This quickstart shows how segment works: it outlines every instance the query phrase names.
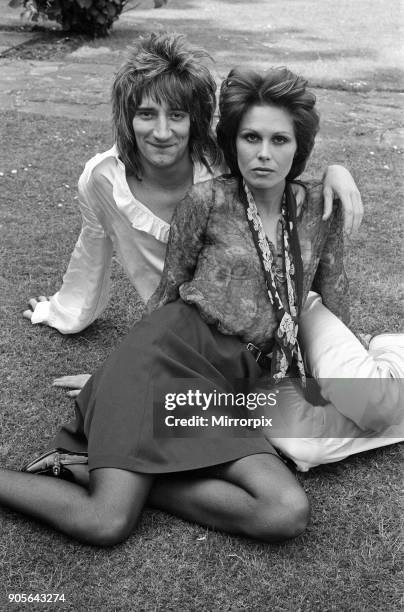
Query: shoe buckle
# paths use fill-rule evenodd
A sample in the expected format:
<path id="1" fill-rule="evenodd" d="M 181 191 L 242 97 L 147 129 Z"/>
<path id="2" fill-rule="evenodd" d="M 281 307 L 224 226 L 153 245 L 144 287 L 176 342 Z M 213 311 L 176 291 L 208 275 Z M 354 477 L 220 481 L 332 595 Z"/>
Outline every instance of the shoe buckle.
<path id="1" fill-rule="evenodd" d="M 257 362 L 258 362 L 262 354 L 262 351 L 256 346 L 252 343 L 248 343 L 246 348 L 251 352 L 256 361 Z"/>

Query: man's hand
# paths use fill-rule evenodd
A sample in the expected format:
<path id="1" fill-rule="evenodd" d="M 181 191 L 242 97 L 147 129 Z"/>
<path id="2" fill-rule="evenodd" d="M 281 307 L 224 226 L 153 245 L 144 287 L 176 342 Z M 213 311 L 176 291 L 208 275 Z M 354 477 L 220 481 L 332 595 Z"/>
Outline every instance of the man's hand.
<path id="1" fill-rule="evenodd" d="M 25 310 L 23 313 L 23 317 L 27 318 L 27 319 L 31 320 L 32 316 L 33 313 L 39 301 L 40 302 L 49 301 L 49 298 L 45 296 L 39 296 L 37 299 L 33 298 L 30 299 L 28 303 L 29 303 L 30 309 Z"/>
<path id="2" fill-rule="evenodd" d="M 323 178 L 323 187 L 324 205 L 323 220 L 327 220 L 330 216 L 332 211 L 333 200 L 336 196 L 340 199 L 343 211 L 344 225 L 344 231 L 349 235 L 353 234 L 359 229 L 363 216 L 364 211 L 362 203 L 361 196 L 353 178 L 347 169 L 339 165 L 330 165 L 327 169 Z"/>
<path id="3" fill-rule="evenodd" d="M 72 390 L 67 392 L 68 396 L 73 398 L 78 396 L 81 390 L 85 385 L 91 376 L 90 374 L 79 374 L 77 375 L 71 375 L 65 376 L 58 378 L 53 381 L 53 386 L 61 387 L 70 389 Z"/>

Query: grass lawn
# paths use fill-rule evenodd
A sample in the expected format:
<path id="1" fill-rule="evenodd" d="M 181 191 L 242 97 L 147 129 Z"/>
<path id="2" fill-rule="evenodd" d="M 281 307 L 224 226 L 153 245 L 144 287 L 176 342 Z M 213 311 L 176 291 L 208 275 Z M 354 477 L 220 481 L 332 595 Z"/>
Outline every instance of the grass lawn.
<path id="1" fill-rule="evenodd" d="M 210 531 L 157 512 L 146 511 L 138 529 L 126 543 L 109 551 L 85 547 L 11 512 L 0 511 L 0 610 L 26 609 L 8 603 L 8 593 L 65 593 L 65 610 L 138 611 L 296 611 L 399 610 L 400 491 L 402 460 L 400 449 L 394 445 L 298 476 L 312 501 L 313 519 L 305 536 L 281 546 L 270 546 Z M 49 386 L 55 376 L 94 370 L 139 316 L 142 304 L 116 265 L 113 270 L 114 290 L 110 305 L 99 321 L 80 334 L 67 338 L 50 329 L 30 325 L 21 315 L 30 296 L 53 293 L 59 286 L 80 226 L 75 199 L 77 178 L 86 159 L 111 145 L 107 124 L 10 113 L 2 113 L 3 146 L 0 155 L 0 223 L 2 263 L 0 271 L 1 353 L 1 466 L 17 467 L 45 446 L 61 422 L 73 415 L 73 404 L 62 391 Z M 398 222 L 401 158 L 398 151 L 385 148 L 381 165 L 379 154 L 370 155 L 368 144 L 346 133 L 320 142 L 308 172 L 315 176 L 328 160 L 341 159 L 341 151 L 355 176 L 360 177 L 367 213 L 358 237 L 347 244 L 347 269 L 352 282 L 353 328 L 358 331 L 373 332 L 399 329 L 402 300 L 399 290 L 402 269 L 399 258 L 404 233 Z"/>

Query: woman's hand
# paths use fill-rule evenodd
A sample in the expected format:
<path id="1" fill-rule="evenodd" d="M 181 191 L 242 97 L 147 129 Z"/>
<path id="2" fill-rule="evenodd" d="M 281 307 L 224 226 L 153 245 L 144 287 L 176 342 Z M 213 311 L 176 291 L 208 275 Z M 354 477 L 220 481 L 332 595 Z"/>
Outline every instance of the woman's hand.
<path id="1" fill-rule="evenodd" d="M 78 396 L 81 390 L 85 385 L 91 376 L 90 374 L 80 374 L 76 375 L 71 375 L 61 377 L 54 380 L 52 384 L 54 386 L 72 389 L 72 390 L 67 392 L 68 396 L 73 398 Z"/>
<path id="2" fill-rule="evenodd" d="M 27 318 L 27 319 L 31 320 L 32 316 L 33 313 L 39 301 L 40 302 L 49 301 L 49 298 L 45 296 L 39 296 L 38 299 L 33 298 L 29 299 L 29 303 L 30 309 L 25 310 L 23 313 L 23 317 Z"/>
<path id="3" fill-rule="evenodd" d="M 331 215 L 334 196 L 340 199 L 343 211 L 344 225 L 344 231 L 349 235 L 355 232 L 359 229 L 362 219 L 364 211 L 360 193 L 350 172 L 342 166 L 338 165 L 332 165 L 327 167 L 326 171 L 323 178 L 323 185 L 324 207 L 323 220 L 328 219 Z"/>

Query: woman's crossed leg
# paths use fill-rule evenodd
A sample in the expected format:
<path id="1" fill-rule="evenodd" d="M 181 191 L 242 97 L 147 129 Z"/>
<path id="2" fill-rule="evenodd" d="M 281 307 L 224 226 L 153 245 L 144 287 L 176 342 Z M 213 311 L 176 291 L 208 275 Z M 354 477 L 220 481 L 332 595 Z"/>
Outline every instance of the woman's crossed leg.
<path id="1" fill-rule="evenodd" d="M 0 505 L 7 507 L 41 521 L 69 536 L 88 544 L 103 546 L 112 546 L 127 539 L 135 527 L 146 501 L 152 506 L 167 511 L 184 519 L 221 530 L 269 542 L 280 541 L 297 536 L 306 528 L 309 517 L 309 505 L 306 495 L 294 477 L 277 456 L 270 454 L 257 454 L 198 472 L 158 476 L 142 474 L 113 468 L 98 468 L 89 473 L 88 488 L 56 478 L 0 469 Z"/>

